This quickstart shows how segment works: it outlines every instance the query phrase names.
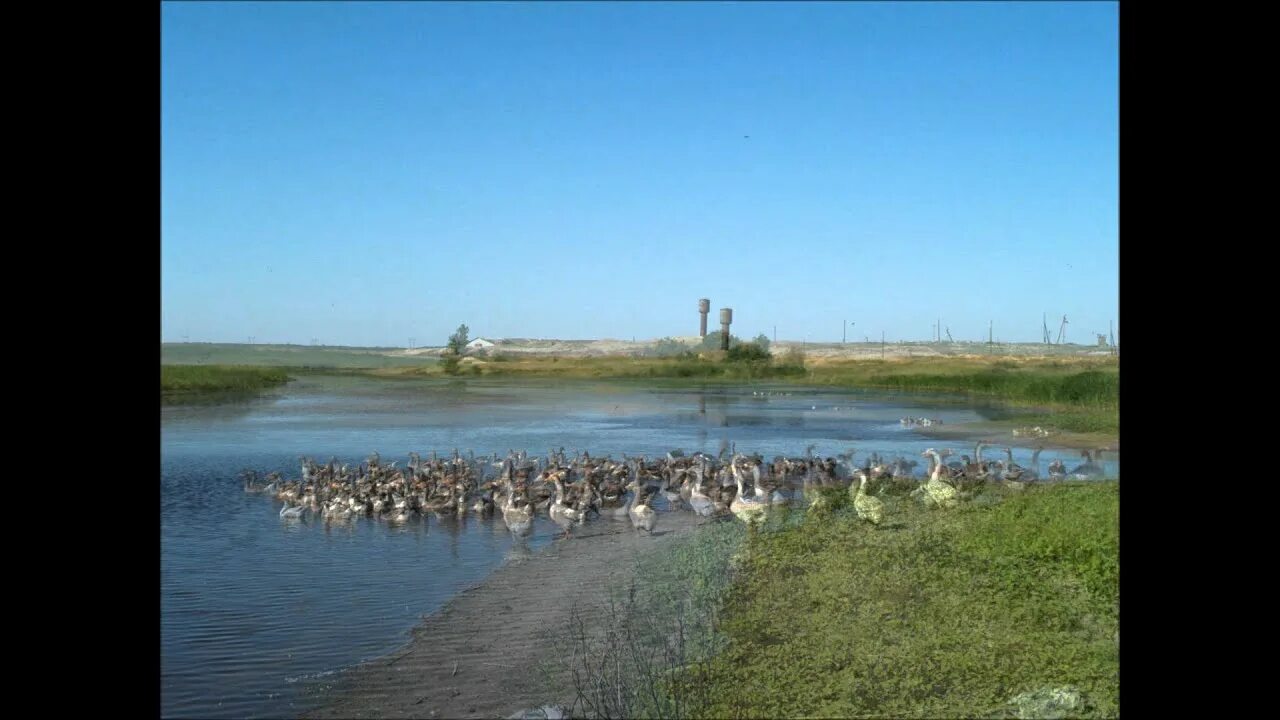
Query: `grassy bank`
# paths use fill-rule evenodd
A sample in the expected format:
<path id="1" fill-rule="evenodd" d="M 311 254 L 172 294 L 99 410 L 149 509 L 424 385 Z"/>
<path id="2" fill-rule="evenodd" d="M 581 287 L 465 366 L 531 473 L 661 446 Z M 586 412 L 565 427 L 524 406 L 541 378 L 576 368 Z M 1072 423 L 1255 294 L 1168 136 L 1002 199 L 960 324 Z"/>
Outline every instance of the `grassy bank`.
<path id="1" fill-rule="evenodd" d="M 1040 425 L 1080 433 L 1116 433 L 1119 425 L 1119 368 L 1117 360 L 1110 358 L 1043 359 L 927 358 L 889 361 L 830 361 L 811 365 L 806 381 L 821 385 L 878 388 L 908 392 L 952 392 L 995 399 L 1029 408 L 1017 414 L 1009 421 L 1024 425 Z"/>
<path id="2" fill-rule="evenodd" d="M 287 383 L 291 378 L 285 370 L 277 368 L 218 366 L 161 365 L 161 402 L 180 402 L 240 395 L 250 395 Z"/>
<path id="3" fill-rule="evenodd" d="M 1117 361 L 1110 359 L 1046 359 L 926 358 L 922 359 L 890 360 L 828 361 L 811 365 L 810 380 L 817 383 L 841 386 L 875 387 L 908 391 L 945 391 L 989 396 L 1011 401 L 1040 404 L 1094 407 L 1114 407 L 1118 405 L 1119 389 L 1119 370 Z"/>
<path id="4" fill-rule="evenodd" d="M 836 510 L 821 520 L 796 511 L 776 511 L 761 529 L 749 531 L 738 521 L 715 524 L 642 560 L 634 584 L 614 596 L 606 637 L 566 637 L 560 657 L 575 665 L 580 715 L 604 717 L 1016 717 L 1053 689 L 1071 689 L 1081 700 L 1065 717 L 1114 717 L 1118 715 L 1118 483 L 1037 486 L 1019 494 L 993 490 L 952 511 L 929 510 L 905 498 L 891 498 L 885 525 L 875 529 L 852 516 L 845 491 L 828 491 Z"/>
<path id="5" fill-rule="evenodd" d="M 1010 717 L 1013 696 L 1067 685 L 1082 691 L 1089 705 L 1068 714 L 1081 717 L 1118 716 L 1118 484 L 1041 486 L 993 505 L 968 505 L 951 512 L 928 510 L 902 500 L 889 528 L 875 529 L 842 512 L 825 521 L 809 521 L 774 532 L 752 533 L 740 578 L 724 600 L 720 628 L 728 647 L 689 680 L 705 687 L 706 703 L 690 709 L 689 716 L 745 717 L 842 716 L 907 717 Z"/>
<path id="6" fill-rule="evenodd" d="M 942 392 L 989 398 L 1025 408 L 1011 417 L 1008 423 L 1031 426 L 1038 425 L 1072 432 L 1115 434 L 1119 426 L 1119 366 L 1115 358 L 1006 358 L 960 357 L 877 360 L 805 360 L 802 355 L 787 354 L 762 362 L 727 362 L 713 355 L 702 358 L 643 358 L 619 356 L 579 358 L 497 356 L 469 360 L 459 367 L 459 376 L 546 377 L 573 379 L 682 379 L 715 382 L 768 381 L 914 392 Z M 445 377 L 440 366 L 378 369 L 373 374 L 384 377 Z"/>
<path id="7" fill-rule="evenodd" d="M 421 367 L 439 363 L 435 357 L 395 355 L 395 348 L 366 348 L 290 345 L 199 343 L 161 343 L 161 364 L 167 365 L 249 366 L 293 368 L 364 368 Z"/>

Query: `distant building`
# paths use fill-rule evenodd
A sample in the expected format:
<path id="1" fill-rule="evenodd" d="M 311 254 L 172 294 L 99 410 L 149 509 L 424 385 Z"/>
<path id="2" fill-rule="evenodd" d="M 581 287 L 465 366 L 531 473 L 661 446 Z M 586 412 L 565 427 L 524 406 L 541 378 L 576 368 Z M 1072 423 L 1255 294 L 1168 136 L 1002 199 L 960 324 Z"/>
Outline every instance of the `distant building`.
<path id="1" fill-rule="evenodd" d="M 1101 334 L 1095 333 L 1097 338 L 1097 345 L 1100 347 L 1104 347 L 1108 346 L 1106 334 Z"/>
<path id="2" fill-rule="evenodd" d="M 489 341 L 482 338 L 478 338 L 465 345 L 466 349 L 471 350 L 481 350 L 490 348 L 495 346 L 495 343 Z"/>

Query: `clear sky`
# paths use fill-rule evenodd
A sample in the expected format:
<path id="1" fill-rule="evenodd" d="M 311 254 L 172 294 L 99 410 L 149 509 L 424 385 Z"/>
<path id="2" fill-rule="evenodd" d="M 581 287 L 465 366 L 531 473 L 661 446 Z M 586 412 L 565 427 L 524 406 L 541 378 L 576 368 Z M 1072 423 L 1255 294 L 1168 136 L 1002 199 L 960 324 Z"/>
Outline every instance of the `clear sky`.
<path id="1" fill-rule="evenodd" d="M 925 340 L 938 317 L 958 341 L 986 339 L 989 320 L 1003 341 L 1039 341 L 1044 312 L 1055 337 L 1062 314 L 1070 341 L 1089 342 L 1118 317 L 1118 5 L 1111 3 L 201 3 L 165 3 L 162 8 L 161 340 L 389 345 L 441 345 L 461 322 L 474 337 L 641 338 L 697 334 L 697 299 L 710 297 L 714 329 L 719 307 L 733 307 L 735 335 L 777 334 L 779 340 L 840 341 L 844 319 L 855 323 L 849 339 Z"/>

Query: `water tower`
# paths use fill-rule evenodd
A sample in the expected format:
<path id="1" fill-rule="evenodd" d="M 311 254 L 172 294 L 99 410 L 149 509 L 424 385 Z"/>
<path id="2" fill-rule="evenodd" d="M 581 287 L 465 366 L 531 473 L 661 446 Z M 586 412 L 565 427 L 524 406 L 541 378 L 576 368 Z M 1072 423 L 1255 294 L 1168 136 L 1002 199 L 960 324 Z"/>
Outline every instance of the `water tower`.
<path id="1" fill-rule="evenodd" d="M 721 341 L 721 349 L 726 351 L 729 349 L 730 329 L 730 325 L 732 321 L 732 308 L 722 308 L 720 311 L 720 318 L 722 338 Z"/>
<path id="2" fill-rule="evenodd" d="M 700 316 L 700 324 L 699 337 L 705 337 L 707 330 L 707 320 L 710 307 L 710 300 L 705 298 L 699 300 L 698 305 Z"/>

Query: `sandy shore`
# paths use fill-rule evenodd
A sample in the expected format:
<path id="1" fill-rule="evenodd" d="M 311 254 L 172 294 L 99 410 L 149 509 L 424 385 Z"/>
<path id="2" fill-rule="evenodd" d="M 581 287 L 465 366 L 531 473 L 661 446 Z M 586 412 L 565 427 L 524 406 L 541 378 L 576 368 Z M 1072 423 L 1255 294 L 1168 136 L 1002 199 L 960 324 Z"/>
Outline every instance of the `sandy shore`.
<path id="1" fill-rule="evenodd" d="M 316 698 L 322 706 L 303 715 L 308 718 L 505 718 L 521 710 L 548 704 L 572 705 L 573 697 L 557 693 L 557 687 L 568 687 L 561 679 L 544 675 L 541 664 L 554 652 L 548 633 L 567 620 L 570 607 L 600 607 L 613 583 L 625 583 L 634 572 L 637 555 L 695 530 L 700 520 L 690 512 L 660 513 L 653 537 L 637 535 L 626 521 L 594 520 L 575 530 L 574 536 L 505 564 L 477 586 L 458 595 L 414 630 L 411 642 L 400 651 L 347 671 L 329 691 Z"/>

